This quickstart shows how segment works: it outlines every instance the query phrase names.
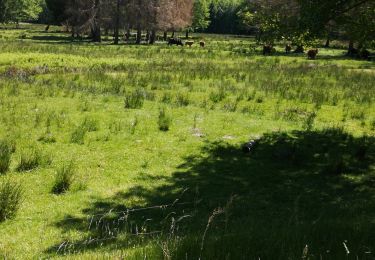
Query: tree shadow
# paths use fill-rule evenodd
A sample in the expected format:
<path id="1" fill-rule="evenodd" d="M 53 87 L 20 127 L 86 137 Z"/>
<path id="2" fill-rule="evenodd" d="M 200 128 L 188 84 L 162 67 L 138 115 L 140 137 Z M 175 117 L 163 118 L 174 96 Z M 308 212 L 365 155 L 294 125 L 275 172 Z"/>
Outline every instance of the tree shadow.
<path id="1" fill-rule="evenodd" d="M 245 154 L 240 147 L 221 142 L 205 143 L 199 155 L 188 156 L 171 177 L 158 177 L 139 176 L 153 183 L 165 183 L 151 188 L 136 186 L 106 200 L 98 200 L 82 212 L 89 218 L 68 216 L 56 224 L 63 232 L 78 231 L 85 235 L 76 241 L 65 241 L 49 249 L 48 253 L 73 253 L 102 248 L 130 248 L 154 242 L 161 248 L 159 257 L 166 256 L 176 259 L 295 259 L 305 256 L 314 259 L 373 259 L 375 232 L 375 170 L 375 137 L 355 137 L 339 129 L 330 129 L 321 131 L 296 131 L 288 133 L 269 133 L 260 138 L 252 152 Z"/>
<path id="2" fill-rule="evenodd" d="M 41 41 L 48 42 L 52 41 L 57 42 L 70 42 L 72 41 L 72 37 L 67 35 L 53 35 L 50 34 L 46 35 L 40 35 L 32 36 L 31 39 L 37 41 Z"/>

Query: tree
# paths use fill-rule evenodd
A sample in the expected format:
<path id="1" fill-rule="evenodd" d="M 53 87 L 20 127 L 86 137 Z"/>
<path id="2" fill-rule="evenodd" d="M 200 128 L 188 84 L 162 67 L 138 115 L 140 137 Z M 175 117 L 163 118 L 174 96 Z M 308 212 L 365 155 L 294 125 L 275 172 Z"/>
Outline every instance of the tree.
<path id="1" fill-rule="evenodd" d="M 210 13 L 210 23 L 206 31 L 210 33 L 228 33 L 233 34 L 241 32 L 241 28 L 238 15 L 237 15 L 244 0 L 212 0 L 209 7 Z"/>
<path id="2" fill-rule="evenodd" d="M 54 19 L 54 23 L 59 24 L 60 24 L 67 19 L 66 13 L 67 3 L 69 1 L 63 0 L 45 0 L 48 9 L 52 14 Z"/>
<path id="3" fill-rule="evenodd" d="M 210 18 L 210 13 L 209 4 L 207 0 L 196 0 L 194 1 L 193 10 L 192 27 L 188 28 L 186 32 L 186 38 L 188 38 L 188 34 L 190 30 L 198 31 L 202 31 L 206 29 L 209 25 L 210 23 L 209 16 Z"/>
<path id="4" fill-rule="evenodd" d="M 356 39 L 359 42 L 367 42 L 374 38 L 374 9 L 374 2 L 370 0 L 333 0 L 329 1 L 323 0 L 248 0 L 239 14 L 242 20 L 242 24 L 248 27 L 255 26 L 258 30 L 258 40 L 271 45 L 275 41 L 283 39 L 290 41 L 296 45 L 298 52 L 303 51 L 303 45 L 308 44 L 312 44 L 318 38 L 326 37 L 332 29 L 332 26 L 339 26 L 341 30 L 345 30 L 352 39 Z"/>
<path id="5" fill-rule="evenodd" d="M 19 23 L 20 21 L 35 20 L 39 17 L 38 16 L 42 11 L 42 0 L 0 0 L 0 22 L 4 23 L 13 22 Z"/>
<path id="6" fill-rule="evenodd" d="M 193 11 L 193 0 L 160 0 L 158 5 L 157 20 L 157 25 L 159 29 L 166 30 L 172 30 L 173 32 L 177 30 L 189 27 L 192 23 Z"/>

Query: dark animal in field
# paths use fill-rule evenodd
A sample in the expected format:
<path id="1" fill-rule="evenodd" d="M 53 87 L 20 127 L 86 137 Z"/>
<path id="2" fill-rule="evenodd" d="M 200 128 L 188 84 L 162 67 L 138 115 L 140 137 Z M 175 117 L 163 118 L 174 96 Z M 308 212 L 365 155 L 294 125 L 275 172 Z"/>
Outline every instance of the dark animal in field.
<path id="1" fill-rule="evenodd" d="M 200 47 L 204 48 L 205 46 L 205 42 L 204 41 L 200 41 L 199 45 L 200 43 Z"/>
<path id="2" fill-rule="evenodd" d="M 312 49 L 308 51 L 307 54 L 308 58 L 313 60 L 317 58 L 316 57 L 319 51 L 317 50 L 319 49 Z"/>
<path id="3" fill-rule="evenodd" d="M 194 44 L 194 41 L 186 41 L 185 44 L 186 45 L 190 47 Z"/>
<path id="4" fill-rule="evenodd" d="M 242 150 L 244 153 L 248 153 L 253 152 L 253 151 L 255 148 L 257 143 L 255 142 L 257 141 L 252 140 L 246 143 L 242 146 Z"/>
<path id="5" fill-rule="evenodd" d="M 174 45 L 182 46 L 184 45 L 181 39 L 177 38 L 170 38 L 168 42 L 168 44 L 169 46 Z"/>
<path id="6" fill-rule="evenodd" d="M 292 48 L 290 44 L 287 44 L 285 48 L 285 52 L 288 54 L 291 52 Z"/>
<path id="7" fill-rule="evenodd" d="M 270 55 L 274 53 L 275 51 L 276 53 L 276 49 L 271 45 L 263 45 L 263 55 Z"/>

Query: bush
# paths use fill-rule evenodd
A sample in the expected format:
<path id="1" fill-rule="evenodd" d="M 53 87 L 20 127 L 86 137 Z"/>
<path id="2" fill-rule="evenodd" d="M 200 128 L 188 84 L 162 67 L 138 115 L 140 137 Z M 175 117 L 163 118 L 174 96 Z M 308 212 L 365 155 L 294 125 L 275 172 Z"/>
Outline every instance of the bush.
<path id="1" fill-rule="evenodd" d="M 2 140 L 0 140 L 0 174 L 2 174 L 6 173 L 9 169 L 10 164 L 11 160 L 11 156 L 15 149 L 15 148 L 10 142 Z"/>
<path id="2" fill-rule="evenodd" d="M 19 208 L 22 201 L 23 193 L 23 191 L 21 185 L 17 183 L 12 182 L 9 180 L 4 180 L 0 185 L 0 222 L 13 218 L 16 214 Z"/>
<path id="3" fill-rule="evenodd" d="M 134 90 L 136 91 L 126 93 L 125 98 L 125 108 L 128 109 L 139 109 L 143 107 L 143 105 L 145 97 L 144 91 L 140 89 Z"/>
<path id="4" fill-rule="evenodd" d="M 167 115 L 164 108 L 163 108 L 161 109 L 160 109 L 158 121 L 159 130 L 164 131 L 168 131 L 171 123 L 171 119 L 170 116 Z"/>
<path id="5" fill-rule="evenodd" d="M 75 170 L 73 161 L 69 162 L 70 163 L 65 164 L 59 169 L 57 171 L 54 183 L 52 190 L 53 193 L 57 194 L 61 194 L 67 192 L 70 188 L 72 184 L 74 176 L 74 172 Z"/>

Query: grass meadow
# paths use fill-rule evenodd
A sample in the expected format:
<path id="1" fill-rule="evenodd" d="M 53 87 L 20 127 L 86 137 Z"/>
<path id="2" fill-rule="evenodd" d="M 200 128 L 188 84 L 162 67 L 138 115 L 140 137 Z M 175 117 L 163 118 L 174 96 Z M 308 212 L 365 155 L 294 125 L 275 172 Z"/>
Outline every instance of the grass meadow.
<path id="1" fill-rule="evenodd" d="M 204 38 L 207 47 L 170 47 L 160 41 L 154 46 L 125 44 L 114 46 L 109 39 L 100 44 L 73 41 L 57 27 L 52 27 L 47 34 L 42 26 L 23 24 L 20 29 L 0 28 L 0 207 L 0 217 L 7 220 L 0 222 L 0 258 L 11 259 L 57 258 L 80 259 L 375 259 L 375 63 L 346 58 L 339 42 L 331 49 L 320 49 L 317 60 L 308 60 L 305 55 L 284 54 L 280 45 L 277 55 L 264 57 L 253 39 L 233 36 L 195 35 L 197 41 Z M 241 146 L 250 140 L 256 140 L 255 149 L 246 155 Z"/>

